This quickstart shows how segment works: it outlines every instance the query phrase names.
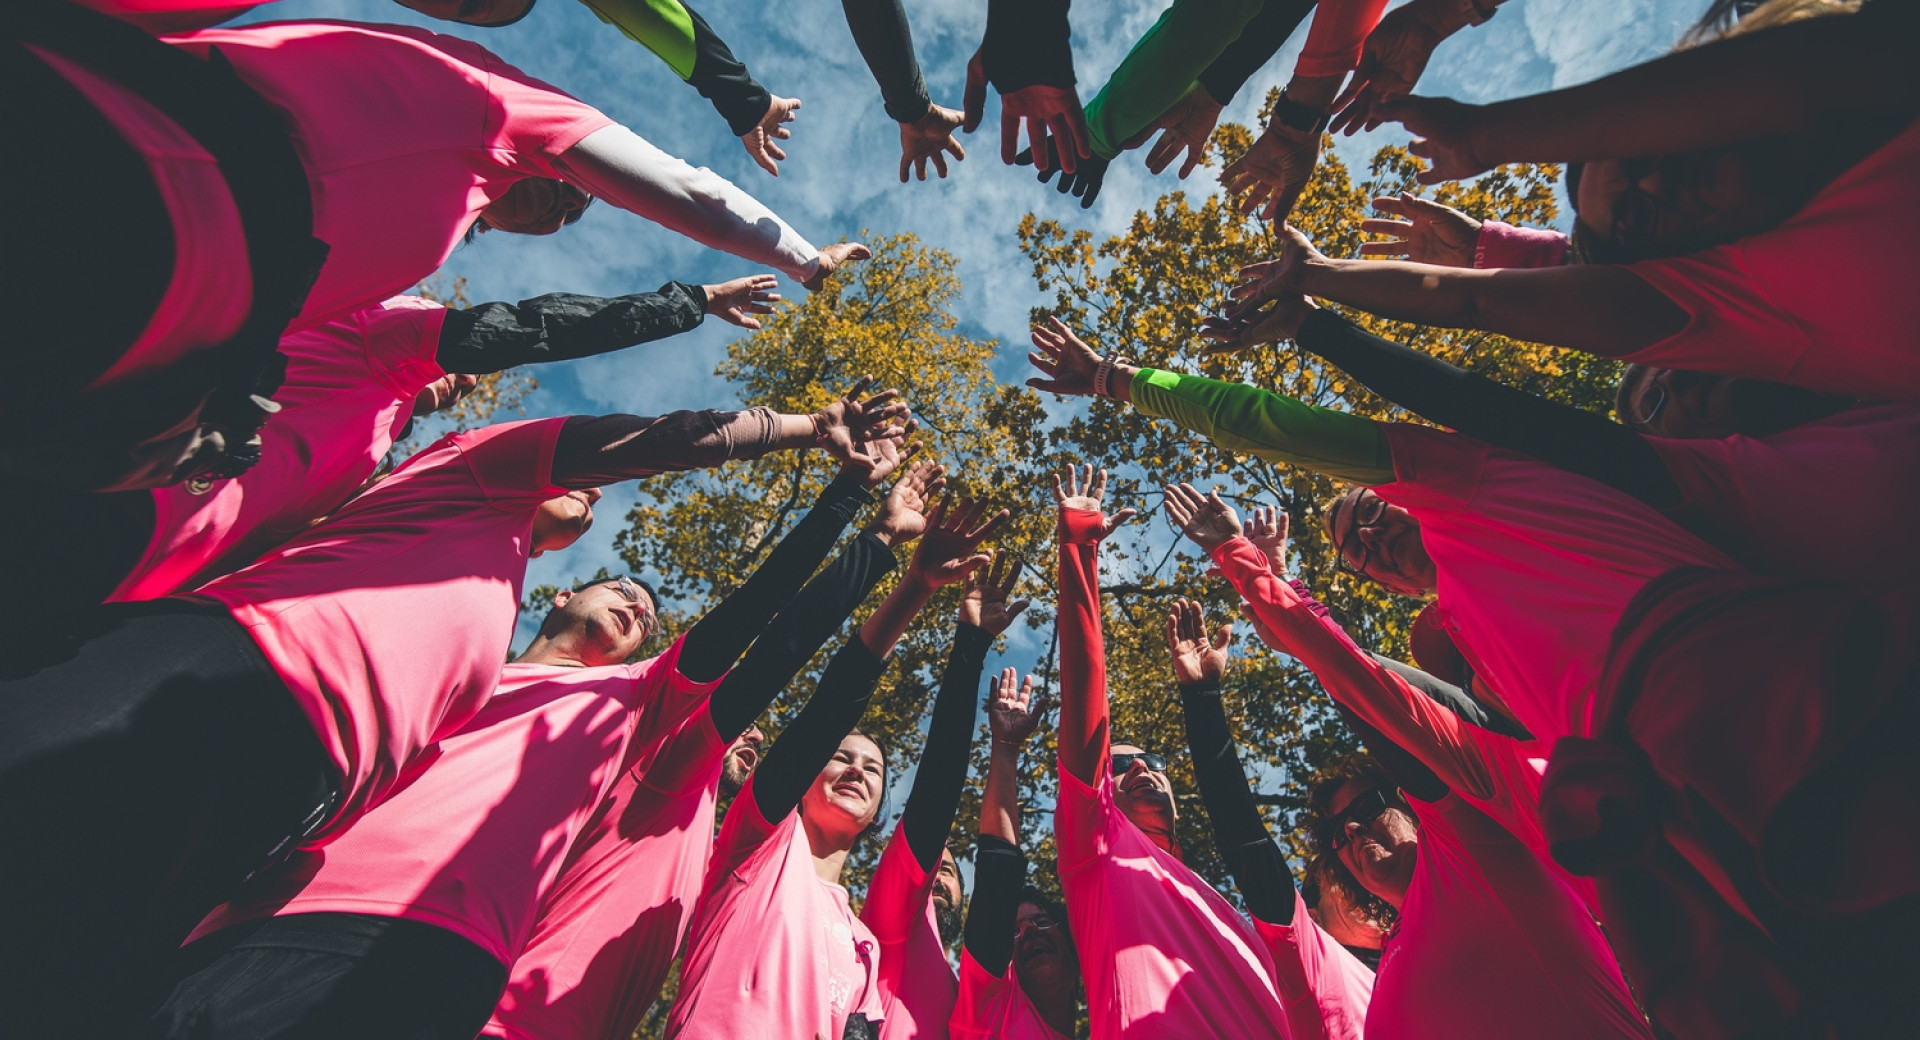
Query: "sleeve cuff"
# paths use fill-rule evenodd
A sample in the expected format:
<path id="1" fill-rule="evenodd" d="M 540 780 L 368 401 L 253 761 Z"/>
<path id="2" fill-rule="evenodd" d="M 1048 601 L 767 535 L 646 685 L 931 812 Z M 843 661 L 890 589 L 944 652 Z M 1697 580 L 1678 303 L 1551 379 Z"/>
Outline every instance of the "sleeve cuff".
<path id="1" fill-rule="evenodd" d="M 1061 509 L 1059 520 L 1059 530 L 1062 541 L 1067 544 L 1094 545 L 1101 541 L 1104 515 L 1097 511 L 1074 509 Z"/>
<path id="2" fill-rule="evenodd" d="M 975 662 L 983 663 L 993 641 L 994 636 L 979 627 L 962 622 L 956 625 L 953 650 L 954 655 Z"/>

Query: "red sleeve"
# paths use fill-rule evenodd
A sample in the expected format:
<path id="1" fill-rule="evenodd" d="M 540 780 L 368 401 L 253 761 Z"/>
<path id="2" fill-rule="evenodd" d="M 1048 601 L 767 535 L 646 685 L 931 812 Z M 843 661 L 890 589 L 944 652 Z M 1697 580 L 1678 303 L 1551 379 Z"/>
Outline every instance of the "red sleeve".
<path id="1" fill-rule="evenodd" d="M 1565 263 L 1569 240 L 1567 235 L 1558 231 L 1510 225 L 1496 219 L 1482 222 L 1476 240 L 1473 267 L 1477 269 L 1498 269 L 1558 267 Z"/>
<path id="2" fill-rule="evenodd" d="M 922 869 L 905 838 L 904 822 L 895 826 L 872 877 L 860 917 L 883 947 L 904 944 L 916 928 L 926 927 L 930 895 L 935 875 Z M 881 971 L 886 972 L 890 958 L 882 954 Z"/>
<path id="3" fill-rule="evenodd" d="M 1059 718 L 1058 741 L 1059 766 L 1089 786 L 1104 773 L 1110 739 L 1098 575 L 1098 557 L 1102 515 L 1096 511 L 1062 510 L 1060 518 L 1057 620 L 1061 708 Z"/>
<path id="4" fill-rule="evenodd" d="M 614 124 L 614 120 L 593 107 L 540 80 L 525 73 L 483 50 L 490 97 L 487 132 L 488 145 L 510 152 L 515 160 L 507 165 L 541 176 L 559 177 L 551 162 L 593 132 Z"/>
<path id="5" fill-rule="evenodd" d="M 1294 70 L 1295 75 L 1305 77 L 1325 77 L 1345 74 L 1358 66 L 1364 42 L 1383 15 L 1388 0 L 1320 0 L 1316 7 L 1307 39 Z"/>
<path id="6" fill-rule="evenodd" d="M 446 374 L 436 360 L 440 332 L 448 310 L 443 305 L 415 296 L 397 296 L 357 313 L 355 317 L 361 329 L 368 369 L 400 398 L 416 395 L 420 389 Z"/>
<path id="7" fill-rule="evenodd" d="M 1365 653 L 1326 613 L 1323 607 L 1268 571 L 1265 556 L 1245 538 L 1237 538 L 1217 548 L 1211 557 L 1263 624 L 1278 635 L 1295 657 L 1313 671 L 1329 694 L 1434 771 L 1451 789 L 1483 799 L 1497 795 L 1499 771 L 1492 756 L 1511 757 L 1511 752 L 1494 744 L 1514 741 L 1471 725 L 1418 691 Z"/>
<path id="8" fill-rule="evenodd" d="M 556 445 L 568 417 L 563 416 L 493 425 L 454 435 L 453 443 L 488 502 L 497 508 L 523 510 L 527 501 L 543 501 L 568 493 L 551 482 Z"/>

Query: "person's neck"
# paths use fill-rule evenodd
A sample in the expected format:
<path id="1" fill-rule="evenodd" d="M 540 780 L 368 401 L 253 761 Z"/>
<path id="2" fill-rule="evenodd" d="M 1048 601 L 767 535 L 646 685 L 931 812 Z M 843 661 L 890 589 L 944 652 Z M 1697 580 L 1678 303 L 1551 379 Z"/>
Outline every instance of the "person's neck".
<path id="1" fill-rule="evenodd" d="M 1164 827 L 1157 823 L 1147 826 L 1135 823 L 1136 828 L 1151 842 L 1163 851 L 1184 862 L 1184 858 L 1177 839 L 1170 826 Z"/>
<path id="2" fill-rule="evenodd" d="M 597 667 L 612 663 L 601 659 L 601 655 L 592 652 L 569 639 L 563 634 L 551 638 L 543 634 L 536 637 L 524 652 L 512 661 L 517 664 L 532 664 L 575 668 Z"/>
<path id="3" fill-rule="evenodd" d="M 802 813 L 800 821 L 809 841 L 816 876 L 825 883 L 839 885 L 847 858 L 859 834 L 845 835 L 829 831 L 817 826 Z"/>
<path id="4" fill-rule="evenodd" d="M 1029 1001 L 1047 1025 L 1062 1036 L 1073 1036 L 1077 1006 L 1076 994 L 1072 979 L 1064 975 L 1049 983 L 1040 984 L 1030 990 L 1023 986 Z"/>

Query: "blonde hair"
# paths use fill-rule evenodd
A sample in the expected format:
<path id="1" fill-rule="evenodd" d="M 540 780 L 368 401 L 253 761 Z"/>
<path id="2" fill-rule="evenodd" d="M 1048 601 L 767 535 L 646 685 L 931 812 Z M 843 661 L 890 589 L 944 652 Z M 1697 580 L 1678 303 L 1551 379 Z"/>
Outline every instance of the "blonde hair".
<path id="1" fill-rule="evenodd" d="M 1705 16 L 1682 37 L 1675 50 L 1683 50 L 1749 33 L 1770 29 L 1814 18 L 1855 14 L 1861 8 L 1861 0 L 1769 0 L 1746 14 L 1735 17 L 1735 4 L 1720 0 L 1711 5 Z"/>

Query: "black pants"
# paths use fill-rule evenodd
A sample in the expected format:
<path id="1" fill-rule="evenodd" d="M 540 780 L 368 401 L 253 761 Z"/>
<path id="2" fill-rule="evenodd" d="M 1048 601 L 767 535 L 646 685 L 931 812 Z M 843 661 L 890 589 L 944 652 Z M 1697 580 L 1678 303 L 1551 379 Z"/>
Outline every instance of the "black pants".
<path id="1" fill-rule="evenodd" d="M 218 606 L 164 600 L 104 607 L 88 615 L 62 659 L 0 682 L 0 940 L 0 1003 L 11 1020 L 0 1031 L 19 1037 L 83 1037 L 96 1034 L 112 1016 L 152 1005 L 139 980 L 152 978 L 193 927 L 330 801 L 334 772 L 308 720 L 244 629 Z"/>
<path id="2" fill-rule="evenodd" d="M 146 1040 L 471 1040 L 486 1023 L 506 984 L 506 967 L 476 944 L 448 930 L 413 921 L 360 914 L 318 913 L 292 915 L 234 926 L 200 940 L 182 951 L 183 973 L 138 1037 Z"/>

